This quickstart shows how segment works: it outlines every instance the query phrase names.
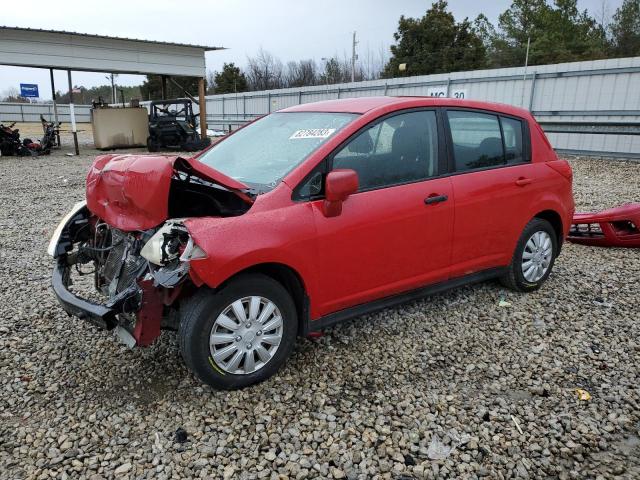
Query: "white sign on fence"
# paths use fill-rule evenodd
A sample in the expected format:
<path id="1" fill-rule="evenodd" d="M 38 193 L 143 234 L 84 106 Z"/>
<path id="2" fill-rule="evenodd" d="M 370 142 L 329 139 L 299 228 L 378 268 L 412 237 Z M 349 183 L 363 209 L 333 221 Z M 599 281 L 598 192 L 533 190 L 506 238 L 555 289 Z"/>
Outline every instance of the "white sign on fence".
<path id="1" fill-rule="evenodd" d="M 439 86 L 437 87 L 429 87 L 427 91 L 427 96 L 434 97 L 446 97 L 446 93 L 447 87 L 445 86 Z"/>
<path id="2" fill-rule="evenodd" d="M 456 89 L 458 90 L 453 90 L 451 96 L 453 98 L 459 99 L 463 99 L 467 98 L 467 93 L 466 89 Z"/>
<path id="3" fill-rule="evenodd" d="M 430 87 L 427 90 L 427 96 L 433 97 L 437 97 L 442 98 L 447 97 L 447 85 L 442 85 L 444 86 Z M 466 89 L 461 89 L 453 89 L 450 93 L 451 98 L 463 99 L 467 98 L 467 93 Z"/>

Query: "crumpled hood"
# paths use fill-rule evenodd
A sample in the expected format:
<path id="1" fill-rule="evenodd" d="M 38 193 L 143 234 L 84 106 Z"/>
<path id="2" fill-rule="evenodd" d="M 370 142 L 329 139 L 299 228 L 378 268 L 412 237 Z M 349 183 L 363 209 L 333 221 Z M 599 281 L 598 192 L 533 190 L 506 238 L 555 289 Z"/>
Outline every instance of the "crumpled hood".
<path id="1" fill-rule="evenodd" d="M 178 161 L 182 171 L 187 171 L 236 193 L 245 201 L 252 202 L 243 192 L 249 187 L 194 159 L 186 159 L 176 156 L 146 155 L 108 155 L 97 156 L 87 175 L 86 188 L 87 207 L 93 213 L 115 228 L 125 231 L 145 230 L 158 226 L 168 218 L 169 202 L 169 192 L 174 168 Z"/>

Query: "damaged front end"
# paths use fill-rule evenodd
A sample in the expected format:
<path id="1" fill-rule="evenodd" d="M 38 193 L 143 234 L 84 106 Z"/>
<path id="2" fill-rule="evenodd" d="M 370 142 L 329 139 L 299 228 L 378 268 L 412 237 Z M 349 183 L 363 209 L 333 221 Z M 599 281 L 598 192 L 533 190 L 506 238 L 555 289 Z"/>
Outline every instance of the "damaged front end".
<path id="1" fill-rule="evenodd" d="M 50 250 L 56 259 L 52 281 L 54 290 L 65 311 L 71 315 L 87 320 L 100 328 L 110 330 L 117 327 L 119 335 L 127 344 L 144 346 L 152 343 L 159 334 L 162 327 L 175 328 L 176 300 L 193 284 L 188 277 L 190 261 L 195 258 L 204 258 L 204 253 L 193 242 L 184 226 L 176 220 L 166 222 L 162 227 L 141 232 L 125 232 L 111 227 L 91 214 L 84 205 L 74 213 L 61 230 L 61 234 Z M 94 292 L 78 291 L 73 290 L 74 278 L 92 275 Z M 97 302 L 82 297 L 95 297 L 97 292 L 105 301 Z"/>
<path id="2" fill-rule="evenodd" d="M 149 346 L 159 335 L 161 328 L 177 329 L 178 307 L 181 299 L 191 294 L 202 282 L 190 273 L 190 262 L 206 257 L 205 252 L 196 245 L 181 218 L 168 218 L 170 214 L 187 217 L 240 215 L 248 210 L 251 204 L 243 194 L 234 195 L 231 189 L 216 183 L 206 176 L 193 171 L 185 161 L 171 161 L 171 175 L 166 174 L 167 162 L 159 162 L 161 174 L 151 178 L 146 185 L 128 171 L 136 168 L 136 160 L 145 157 L 121 157 L 105 162 L 100 156 L 92 168 L 87 183 L 87 202 L 77 203 L 62 221 L 54 233 L 48 251 L 56 261 L 52 277 L 53 289 L 65 311 L 69 314 L 88 321 L 102 329 L 116 329 L 121 339 L 129 345 Z M 140 203 L 140 199 L 147 199 L 163 191 L 165 198 L 155 197 L 153 202 Z M 149 229 L 150 218 L 156 225 Z M 146 193 L 139 190 L 152 189 Z"/>

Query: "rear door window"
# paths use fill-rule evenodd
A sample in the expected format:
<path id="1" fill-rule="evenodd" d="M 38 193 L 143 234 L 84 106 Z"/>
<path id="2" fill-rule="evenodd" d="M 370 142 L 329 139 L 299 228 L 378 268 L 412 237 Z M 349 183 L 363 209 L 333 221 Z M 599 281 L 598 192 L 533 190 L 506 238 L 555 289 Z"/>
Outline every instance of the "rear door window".
<path id="1" fill-rule="evenodd" d="M 500 117 L 504 141 L 506 160 L 508 164 L 519 163 L 525 161 L 523 137 L 523 126 L 522 121 L 507 117 Z"/>
<path id="2" fill-rule="evenodd" d="M 497 115 L 478 112 L 464 111 L 448 111 L 447 115 L 451 134 L 454 160 L 455 160 L 455 170 L 459 172 L 502 165 L 506 163 L 500 123 Z"/>

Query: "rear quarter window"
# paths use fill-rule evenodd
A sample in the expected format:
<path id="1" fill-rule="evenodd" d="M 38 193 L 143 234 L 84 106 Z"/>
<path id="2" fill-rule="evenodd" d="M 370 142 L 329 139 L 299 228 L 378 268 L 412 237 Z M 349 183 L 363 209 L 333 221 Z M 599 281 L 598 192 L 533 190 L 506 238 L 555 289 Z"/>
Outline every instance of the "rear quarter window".
<path id="1" fill-rule="evenodd" d="M 519 163 L 525 161 L 525 153 L 523 137 L 523 123 L 522 121 L 507 117 L 500 117 L 504 141 L 506 159 L 507 163 Z"/>

